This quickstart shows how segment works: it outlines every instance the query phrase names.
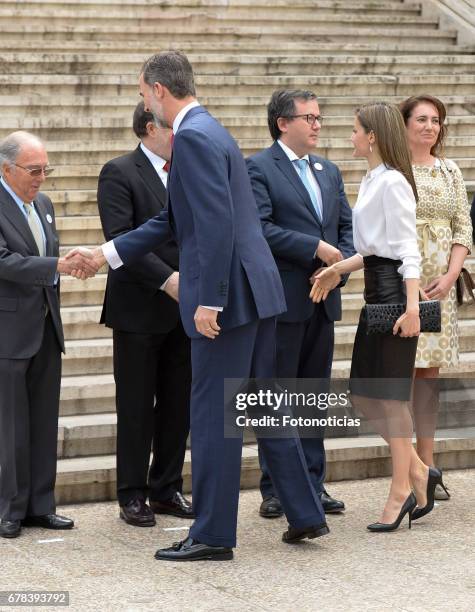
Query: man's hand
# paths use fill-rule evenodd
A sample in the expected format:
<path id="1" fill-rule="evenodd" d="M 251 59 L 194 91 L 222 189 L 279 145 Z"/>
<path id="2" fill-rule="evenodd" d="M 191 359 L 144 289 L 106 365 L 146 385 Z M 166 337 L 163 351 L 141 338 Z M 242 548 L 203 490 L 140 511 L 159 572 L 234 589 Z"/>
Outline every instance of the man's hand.
<path id="1" fill-rule="evenodd" d="M 78 247 L 67 253 L 64 259 L 68 261 L 73 260 L 78 263 L 78 266 L 72 268 L 70 274 L 76 278 L 83 280 L 95 275 L 106 262 L 106 258 L 105 258 L 101 247 L 100 246 L 92 250 L 82 247 Z"/>
<path id="2" fill-rule="evenodd" d="M 328 243 L 320 239 L 316 254 L 320 260 L 322 260 L 328 266 L 330 266 L 342 260 L 343 260 L 343 255 L 339 250 Z"/>
<path id="3" fill-rule="evenodd" d="M 71 251 L 64 257 L 58 259 L 57 270 L 59 273 L 68 274 L 82 280 L 95 276 L 98 269 L 97 262 L 94 260 L 92 252 L 87 249 L 78 248 Z"/>
<path id="4" fill-rule="evenodd" d="M 179 272 L 174 271 L 167 280 L 163 291 L 169 295 L 173 299 L 177 302 L 179 301 Z"/>
<path id="5" fill-rule="evenodd" d="M 203 307 L 204 306 L 198 306 L 194 316 L 195 325 L 198 332 L 210 339 L 214 339 L 218 335 L 221 328 L 217 323 L 217 319 L 218 311 Z"/>

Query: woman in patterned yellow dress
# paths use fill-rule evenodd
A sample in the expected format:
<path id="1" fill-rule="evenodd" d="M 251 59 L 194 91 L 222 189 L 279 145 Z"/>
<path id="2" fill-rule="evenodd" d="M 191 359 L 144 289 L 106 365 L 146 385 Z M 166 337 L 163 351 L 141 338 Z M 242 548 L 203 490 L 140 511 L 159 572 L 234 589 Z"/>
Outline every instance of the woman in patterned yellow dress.
<path id="1" fill-rule="evenodd" d="M 427 465 L 434 465 L 433 449 L 438 407 L 438 393 L 433 382 L 439 375 L 439 369 L 453 367 L 458 364 L 459 352 L 456 291 L 455 284 L 466 257 L 472 246 L 472 229 L 466 190 L 461 172 L 454 162 L 443 157 L 443 146 L 446 133 L 446 108 L 440 100 L 430 95 L 422 95 L 406 99 L 400 106 L 406 126 L 409 145 L 412 154 L 413 170 L 419 196 L 416 212 L 419 248 L 422 256 L 421 275 L 421 286 L 429 299 L 440 299 L 442 308 L 442 331 L 438 334 L 421 334 L 418 343 L 413 401 L 413 410 L 417 441 L 417 453 Z M 436 498 L 445 500 L 449 497 L 446 488 L 437 487 Z"/>

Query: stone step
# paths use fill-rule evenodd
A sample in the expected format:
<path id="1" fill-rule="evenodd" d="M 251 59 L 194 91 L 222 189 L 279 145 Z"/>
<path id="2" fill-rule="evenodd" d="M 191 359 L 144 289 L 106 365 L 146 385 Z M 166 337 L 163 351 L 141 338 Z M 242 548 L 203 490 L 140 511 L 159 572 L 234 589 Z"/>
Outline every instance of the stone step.
<path id="1" fill-rule="evenodd" d="M 62 372 L 64 376 L 74 375 L 75 376 L 81 376 L 91 374 L 107 374 L 112 372 L 112 338 L 102 338 L 100 339 L 74 340 L 66 341 L 66 353 L 62 360 L 63 367 Z"/>
<path id="2" fill-rule="evenodd" d="M 111 1 L 100 2 L 96 0 L 92 1 L 80 1 L 70 0 L 63 2 L 56 0 L 22 0 L 21 7 L 23 11 L 35 11 L 39 6 L 47 12 L 63 10 L 67 7 L 73 7 L 75 17 L 91 14 L 104 15 L 104 8 L 107 7 L 107 14 L 114 17 L 118 20 L 145 18 L 180 8 L 189 12 L 218 11 L 229 16 L 252 10 L 264 17 L 269 16 L 269 5 L 273 12 L 281 12 L 283 16 L 288 17 L 288 6 L 284 0 L 274 0 L 270 5 L 268 0 L 245 1 L 241 2 L 233 1 L 224 3 L 220 0 L 174 0 L 172 6 L 168 4 L 146 1 L 125 2 Z M 340 14 L 344 16 L 350 11 L 366 15 L 385 13 L 416 17 L 421 13 L 421 3 L 402 4 L 396 1 L 383 1 L 376 3 L 370 1 L 354 0 L 345 1 L 321 0 L 317 4 L 312 0 L 299 0 L 292 4 L 292 14 L 313 11 L 319 15 L 330 14 Z M 4 10 L 18 9 L 18 0 L 5 0 L 0 3 L 0 7 Z"/>
<path id="3" fill-rule="evenodd" d="M 58 453 L 58 458 L 63 459 L 67 458 L 93 456 L 114 454 L 116 450 L 117 418 L 115 412 L 106 412 L 67 416 L 61 416 L 59 420 Z M 459 427 L 475 427 L 475 411 L 474 407 L 475 389 L 472 382 L 472 387 L 464 388 L 449 389 L 440 392 L 440 405 L 438 423 L 439 428 Z M 364 421 L 358 429 L 353 431 L 350 435 L 371 433 L 371 425 Z M 331 439 L 342 435 L 341 428 L 331 427 L 326 430 L 326 439 Z M 343 417 L 349 411 L 336 408 L 330 411 L 330 416 Z M 245 433 L 245 440 L 256 442 L 252 432 L 249 428 Z M 471 381 L 461 381 L 462 387 Z"/>
<path id="4" fill-rule="evenodd" d="M 91 194 L 90 200 L 81 203 L 68 201 L 69 194 L 75 195 L 75 190 L 68 189 L 73 185 L 83 190 L 95 190 L 97 186 L 97 181 L 102 165 L 98 164 L 86 164 L 82 165 L 73 165 L 55 166 L 54 174 L 48 178 L 44 188 L 53 193 L 53 199 L 57 215 L 92 215 L 97 214 L 97 207 Z M 365 173 L 367 168 L 365 160 L 343 160 L 338 162 L 344 181 L 350 183 L 358 182 Z M 466 181 L 475 181 L 475 158 L 455 158 L 454 160 L 460 168 Z M 325 131 L 329 131 L 327 121 L 325 121 Z M 319 154 L 318 147 L 315 152 Z"/>
<path id="5" fill-rule="evenodd" d="M 70 416 L 88 414 L 107 413 L 115 411 L 115 385 L 113 375 L 109 374 L 94 374 L 83 376 L 63 376 L 61 383 L 60 410 L 60 416 Z"/>
<path id="6" fill-rule="evenodd" d="M 83 209 L 84 215 L 71 216 L 67 204 L 64 203 L 69 193 L 68 191 L 52 191 L 45 189 L 45 193 L 51 198 L 55 206 L 57 213 L 62 212 L 66 212 L 68 216 L 58 217 L 58 225 L 61 244 L 64 246 L 87 245 L 96 245 L 102 243 L 104 239 L 99 219 L 99 217 L 89 214 L 96 212 L 97 216 L 96 189 L 84 190 L 74 190 L 76 197 L 81 198 L 80 194 L 84 194 L 85 209 Z M 346 181 L 345 186 L 345 190 L 350 206 L 354 205 L 359 190 L 360 182 L 354 183 Z M 468 194 L 475 193 L 475 181 L 469 179 L 465 181 Z M 332 158 L 326 150 L 326 157 Z M 365 174 L 362 171 L 360 178 Z M 82 205 L 78 204 L 79 210 Z M 85 215 L 88 211 L 89 216 Z"/>
<path id="7" fill-rule="evenodd" d="M 448 93 L 473 95 L 475 80 L 475 74 L 448 74 L 380 75 L 339 75 L 333 76 L 321 75 L 267 76 L 239 76 L 197 75 L 196 80 L 198 96 L 227 95 L 232 96 L 234 90 L 238 88 L 244 95 L 270 96 L 275 89 L 285 87 L 315 88 L 329 96 L 351 96 L 358 105 L 358 97 L 367 95 L 368 90 L 372 91 L 373 98 L 397 95 L 403 96 L 416 95 L 429 90 L 436 96 L 443 96 Z M 96 95 L 101 92 L 105 96 L 120 95 L 124 92 L 130 95 L 138 93 L 137 75 L 88 75 L 58 74 L 52 75 L 34 74 L 35 90 L 38 95 L 70 95 L 76 92 L 81 95 Z M 23 94 L 31 91 L 32 74 L 0 75 L 0 85 L 4 94 Z"/>
<path id="8" fill-rule="evenodd" d="M 116 460 L 114 455 L 99 456 L 62 459 L 58 461 L 58 472 L 55 492 L 57 504 L 112 500 L 116 497 Z M 349 479 L 361 479 L 370 477 L 387 476 L 391 474 L 391 460 L 388 447 L 378 436 L 367 436 L 355 438 L 345 437 L 326 440 L 326 482 Z M 435 445 L 436 463 L 443 469 L 455 469 L 475 466 L 475 433 L 470 430 L 439 430 Z M 243 447 L 241 474 L 241 488 L 257 488 L 259 483 L 260 473 L 256 444 L 249 444 Z M 191 455 L 187 450 L 183 472 L 185 493 L 191 491 Z"/>
<path id="9" fill-rule="evenodd" d="M 52 140 L 76 140 L 83 139 L 88 141 L 95 140 L 119 140 L 131 138 L 131 118 L 129 114 L 122 117 L 99 118 L 93 117 L 52 117 L 44 116 L 40 118 L 3 116 L 0 120 L 0 138 L 15 130 L 20 129 L 31 131 L 47 141 Z M 264 106 L 259 115 L 252 116 L 218 117 L 226 128 L 234 135 L 240 139 L 253 138 L 269 138 L 269 133 Z M 321 135 L 336 138 L 345 138 L 350 134 L 353 126 L 353 115 L 325 117 Z M 464 116 L 450 116 L 447 121 L 450 136 L 475 136 L 475 114 Z"/>
<path id="10" fill-rule="evenodd" d="M 112 372 L 112 337 L 72 340 L 66 341 L 66 354 L 63 360 L 63 376 L 82 376 L 92 374 L 106 374 Z M 460 319 L 460 338 L 461 354 L 471 363 L 461 362 L 459 368 L 450 371 L 451 376 L 463 376 L 472 377 L 472 371 L 475 375 L 475 322 L 471 319 Z M 344 377 L 349 364 L 356 329 L 354 325 L 340 325 L 336 327 L 335 356 L 333 366 L 335 377 L 339 378 Z M 356 301 L 351 304 L 354 315 L 357 308 Z"/>
<path id="11" fill-rule="evenodd" d="M 338 42 L 351 43 L 365 41 L 400 43 L 417 39 L 426 39 L 432 42 L 438 41 L 446 45 L 456 42 L 457 34 L 455 29 L 437 30 L 438 21 L 434 19 L 425 20 L 403 19 L 388 22 L 378 17 L 349 17 L 349 23 L 344 25 L 332 18 L 328 19 L 323 18 L 310 27 L 306 27 L 299 22 L 282 25 L 282 19 L 275 20 L 278 25 L 267 26 L 255 25 L 232 25 L 223 20 L 204 18 L 186 19 L 184 24 L 175 24 L 170 20 L 163 20 L 154 26 L 146 25 L 115 26 L 75 25 L 51 24 L 51 19 L 46 17 L 47 23 L 35 22 L 35 29 L 19 21 L 12 22 L 11 15 L 2 22 L 2 39 L 7 40 L 21 40 L 27 36 L 29 40 L 40 42 L 44 40 L 100 40 L 123 41 L 138 40 L 152 42 L 159 36 L 161 46 L 168 48 L 185 38 L 190 42 L 201 41 L 218 42 L 224 39 L 238 41 L 242 43 L 259 40 L 278 43 L 282 37 L 288 37 L 289 33 L 304 43 L 308 40 L 314 43 Z"/>
<path id="12" fill-rule="evenodd" d="M 132 133 L 127 140 L 116 141 L 112 140 L 101 141 L 97 140 L 86 142 L 79 140 L 63 141 L 49 141 L 47 147 L 50 164 L 54 166 L 71 164 L 76 165 L 84 164 L 89 165 L 96 164 L 101 165 L 115 157 L 129 152 L 137 146 L 137 141 Z M 319 138 L 318 154 L 337 163 L 344 160 L 351 160 L 353 149 L 349 136 L 344 138 Z M 463 137 L 454 137 L 448 136 L 445 153 L 448 158 L 475 158 L 475 136 Z M 250 138 L 242 139 L 238 137 L 237 141 L 245 157 L 270 146 L 272 142 L 270 136 L 265 139 L 258 139 Z M 84 190 L 71 190 L 63 197 L 77 199 L 82 196 L 78 192 Z M 45 184 L 45 191 L 48 191 L 47 184 Z"/>
<path id="13" fill-rule="evenodd" d="M 440 43 L 420 42 L 416 39 L 399 42 L 386 42 L 384 38 L 375 40 L 352 42 L 343 41 L 335 42 L 328 41 L 323 45 L 310 39 L 305 41 L 305 53 L 311 53 L 315 56 L 328 54 L 337 55 L 350 53 L 354 56 L 368 53 L 375 57 L 394 53 L 400 55 L 418 53 L 422 57 L 427 54 L 473 54 L 475 45 L 457 44 L 455 40 L 448 44 Z M 41 40 L 41 50 L 45 53 L 109 53 L 117 54 L 127 52 L 140 54 L 142 59 L 158 51 L 154 40 L 146 41 L 138 38 L 134 40 L 89 40 L 85 39 L 69 40 Z M 226 53 L 249 54 L 275 53 L 275 41 L 249 40 L 243 43 L 238 40 L 204 41 L 190 41 L 181 39 L 174 44 L 170 42 L 169 47 L 178 47 L 187 54 L 197 53 L 218 54 Z M 0 51 L 13 52 L 23 52 L 29 49 L 36 53 L 38 49 L 38 40 L 8 39 L 4 36 L 0 42 Z M 290 56 L 302 54 L 302 43 L 293 41 L 281 40 L 278 46 L 279 52 Z"/>
<path id="14" fill-rule="evenodd" d="M 105 241 L 99 216 L 86 216 L 73 216 L 57 217 L 56 224 L 59 234 L 61 246 L 72 245 L 100 244 Z"/>
<path id="15" fill-rule="evenodd" d="M 162 33 L 168 33 L 169 29 L 178 30 L 187 26 L 196 30 L 202 25 L 206 27 L 209 33 L 221 30 L 225 32 L 251 28 L 271 30 L 278 26 L 282 32 L 282 23 L 285 18 L 285 31 L 290 32 L 296 29 L 303 29 L 312 24 L 329 31 L 334 28 L 341 29 L 344 25 L 350 28 L 382 28 L 389 29 L 406 27 L 436 30 L 439 26 L 439 18 L 436 14 L 425 17 L 418 15 L 402 15 L 398 12 L 393 12 L 389 21 L 386 13 L 381 11 L 373 14 L 348 11 L 344 15 L 338 12 L 318 10 L 318 7 L 303 7 L 299 10 L 288 11 L 285 7 L 272 6 L 272 11 L 267 7 L 241 6 L 237 10 L 227 7 L 221 9 L 211 8 L 195 10 L 189 8 L 178 10 L 173 7 L 162 8 L 158 6 L 141 11 L 124 9 L 107 11 L 94 9 L 77 11 L 76 7 L 6 8 L 0 6 L 0 22 L 2 29 L 8 36 L 28 28 L 34 19 L 35 29 L 49 33 L 71 33 L 71 23 L 74 23 L 73 33 L 83 37 L 100 32 L 106 35 L 115 34 L 115 38 L 127 38 L 131 31 L 145 38 L 150 37 L 153 32 L 161 37 Z"/>
<path id="16" fill-rule="evenodd" d="M 131 126 L 131 116 L 137 103 L 137 90 L 130 94 L 123 94 L 113 98 L 104 96 L 72 95 L 61 96 L 61 106 L 57 106 L 57 99 L 55 95 L 41 95 L 29 92 L 22 99 L 23 103 L 21 108 L 18 107 L 18 97 L 14 95 L 0 95 L 0 105 L 3 117 L 10 122 L 13 117 L 13 125 L 27 117 L 35 121 L 42 121 L 44 117 L 51 117 L 51 120 L 68 121 L 72 126 L 71 115 L 78 119 L 90 121 L 98 117 L 110 119 L 118 116 Z M 241 96 L 236 95 L 228 96 L 199 96 L 200 102 L 217 117 L 254 116 L 263 116 L 269 99 L 269 95 Z M 333 96 L 319 95 L 319 103 L 326 118 L 337 116 L 352 116 L 357 106 L 374 101 L 374 97 L 361 95 L 356 98 L 352 96 Z M 466 116 L 475 114 L 475 94 L 449 95 L 445 91 L 442 96 L 450 116 Z M 383 99 L 392 103 L 400 103 L 406 96 L 398 96 L 388 95 Z M 318 94 L 325 93 L 318 85 L 315 89 Z"/>
<path id="17" fill-rule="evenodd" d="M 196 75 L 231 75 L 252 76 L 324 74 L 329 71 L 334 75 L 420 74 L 422 70 L 426 74 L 466 74 L 475 64 L 475 57 L 471 55 L 427 55 L 422 57 L 418 54 L 401 56 L 392 54 L 376 56 L 368 55 L 318 55 L 310 54 L 290 55 L 262 54 L 230 55 L 224 54 L 205 55 L 190 54 L 189 59 L 193 66 Z M 144 59 L 144 53 L 112 54 L 45 53 L 37 54 L 28 52 L 12 53 L 0 53 L 3 74 L 34 73 L 41 65 L 41 74 L 110 75 L 122 75 L 129 74 L 137 76 Z"/>
<path id="18" fill-rule="evenodd" d="M 108 338 L 112 336 L 112 330 L 99 323 L 102 310 L 102 303 L 101 305 L 64 307 L 61 309 L 61 313 L 65 338 L 67 340 L 93 339 L 102 338 Z"/>
<path id="19" fill-rule="evenodd" d="M 67 307 L 76 306 L 80 307 L 85 306 L 95 306 L 102 304 L 106 282 L 106 274 L 98 274 L 94 277 L 83 281 L 67 276 L 62 276 L 61 281 L 61 302 L 62 306 Z"/>

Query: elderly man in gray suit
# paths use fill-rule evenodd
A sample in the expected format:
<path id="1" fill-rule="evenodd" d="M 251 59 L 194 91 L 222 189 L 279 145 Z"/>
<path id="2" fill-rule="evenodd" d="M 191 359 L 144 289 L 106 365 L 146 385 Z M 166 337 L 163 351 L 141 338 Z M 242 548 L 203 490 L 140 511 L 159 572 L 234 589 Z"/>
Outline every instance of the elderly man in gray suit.
<path id="1" fill-rule="evenodd" d="M 50 198 L 38 192 L 50 170 L 44 143 L 28 132 L 13 132 L 0 143 L 0 335 L 0 537 L 18 537 L 22 526 L 36 526 L 51 529 L 71 529 L 74 524 L 72 520 L 56 515 L 54 496 L 61 361 L 64 344 L 59 302 L 59 273 L 73 273 L 83 278 L 94 274 L 96 268 L 78 255 L 73 262 L 59 257 L 59 243 L 55 228 L 54 211 Z"/>

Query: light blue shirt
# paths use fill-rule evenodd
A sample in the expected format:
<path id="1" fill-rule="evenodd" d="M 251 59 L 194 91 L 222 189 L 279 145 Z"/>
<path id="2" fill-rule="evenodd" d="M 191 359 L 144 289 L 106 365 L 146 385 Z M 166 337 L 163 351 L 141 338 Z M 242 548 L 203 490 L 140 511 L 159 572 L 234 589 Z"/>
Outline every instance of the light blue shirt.
<path id="1" fill-rule="evenodd" d="M 17 205 L 27 221 L 28 221 L 28 215 L 24 207 L 24 203 L 21 199 L 11 188 L 1 176 L 0 178 L 0 183 L 13 199 Z M 44 251 L 46 254 L 46 237 L 42 223 L 40 218 L 35 208 L 34 202 L 31 202 L 32 208 L 32 214 L 36 217 L 39 226 L 41 230 L 43 241 L 44 247 Z"/>

